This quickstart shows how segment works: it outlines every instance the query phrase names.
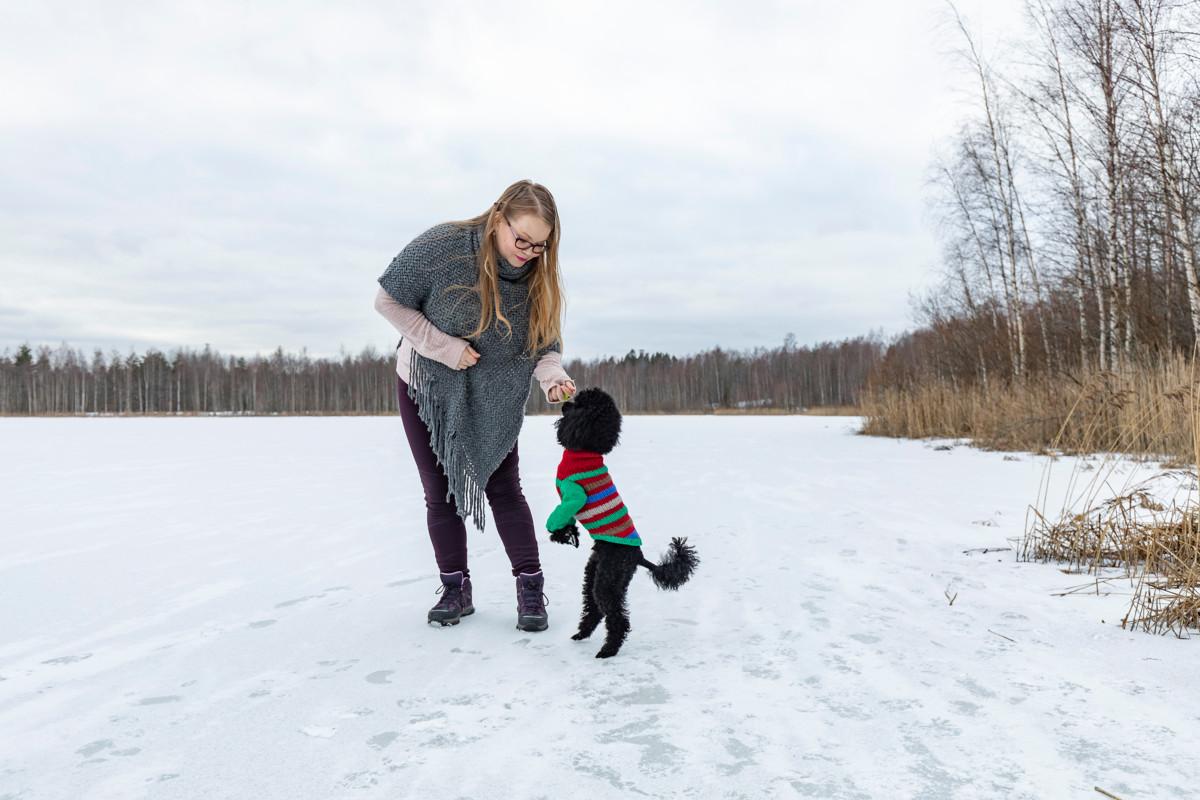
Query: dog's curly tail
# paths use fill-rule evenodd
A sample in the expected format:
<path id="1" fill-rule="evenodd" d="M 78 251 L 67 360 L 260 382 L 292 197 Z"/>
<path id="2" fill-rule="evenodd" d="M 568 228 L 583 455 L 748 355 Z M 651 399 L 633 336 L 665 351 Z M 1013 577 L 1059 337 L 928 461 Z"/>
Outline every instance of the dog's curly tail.
<path id="1" fill-rule="evenodd" d="M 639 565 L 648 569 L 654 582 L 661 590 L 676 590 L 686 582 L 700 563 L 694 547 L 687 544 L 687 538 L 674 537 L 671 541 L 668 551 L 657 565 L 643 558 L 639 560 Z"/>

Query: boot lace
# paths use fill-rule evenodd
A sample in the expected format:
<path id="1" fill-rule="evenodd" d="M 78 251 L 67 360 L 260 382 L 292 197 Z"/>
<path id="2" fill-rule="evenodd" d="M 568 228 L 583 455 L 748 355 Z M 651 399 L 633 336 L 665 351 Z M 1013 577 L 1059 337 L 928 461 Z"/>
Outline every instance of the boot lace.
<path id="1" fill-rule="evenodd" d="M 463 590 L 461 586 L 448 586 L 444 584 L 434 592 L 442 596 L 441 597 L 434 608 L 449 610 L 456 606 L 462 606 Z"/>
<path id="2" fill-rule="evenodd" d="M 533 581 L 522 581 L 520 595 L 520 613 L 538 613 L 544 610 L 549 604 L 547 596 L 537 588 L 537 583 Z"/>

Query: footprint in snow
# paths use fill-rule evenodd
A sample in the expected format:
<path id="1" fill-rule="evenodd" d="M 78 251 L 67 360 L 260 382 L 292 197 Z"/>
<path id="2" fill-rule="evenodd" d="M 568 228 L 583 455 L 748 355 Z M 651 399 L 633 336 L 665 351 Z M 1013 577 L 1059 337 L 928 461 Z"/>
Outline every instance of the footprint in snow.
<path id="1" fill-rule="evenodd" d="M 391 744 L 399 737 L 399 733 L 394 731 L 388 731 L 376 735 L 367 740 L 367 745 L 377 750 L 382 750 Z"/>
<path id="2" fill-rule="evenodd" d="M 93 653 L 86 653 L 81 655 L 72 655 L 59 657 L 41 662 L 46 665 L 62 665 L 76 663 L 91 658 Z"/>
<path id="3" fill-rule="evenodd" d="M 375 684 L 388 684 L 392 682 L 388 678 L 395 672 L 392 670 L 380 670 L 372 673 L 366 676 L 365 681 Z"/>
<path id="4" fill-rule="evenodd" d="M 332 738 L 337 731 L 337 727 L 329 727 L 309 726 L 301 729 L 299 731 L 307 736 L 315 738 L 328 739 Z"/>

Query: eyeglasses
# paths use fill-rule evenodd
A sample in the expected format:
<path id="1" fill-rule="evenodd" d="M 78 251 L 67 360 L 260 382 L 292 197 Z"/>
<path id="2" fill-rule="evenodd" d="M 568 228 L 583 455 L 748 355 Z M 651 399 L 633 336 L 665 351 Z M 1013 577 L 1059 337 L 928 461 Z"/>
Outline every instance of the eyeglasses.
<path id="1" fill-rule="evenodd" d="M 522 251 L 531 251 L 535 254 L 539 255 L 543 253 L 548 245 L 544 242 L 540 243 L 533 243 L 519 236 L 513 227 L 511 221 L 505 216 L 505 221 L 513 235 L 515 240 L 515 246 Z"/>

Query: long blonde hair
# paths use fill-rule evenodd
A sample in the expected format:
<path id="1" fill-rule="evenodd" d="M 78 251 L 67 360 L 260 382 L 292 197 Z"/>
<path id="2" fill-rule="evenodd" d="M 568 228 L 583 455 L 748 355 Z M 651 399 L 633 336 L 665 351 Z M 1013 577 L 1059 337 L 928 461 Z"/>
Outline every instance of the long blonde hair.
<path id="1" fill-rule="evenodd" d="M 475 338 L 494 325 L 504 325 L 511 336 L 512 326 L 503 312 L 498 284 L 498 256 L 494 233 L 500 219 L 511 219 L 527 214 L 536 215 L 550 227 L 545 250 L 526 263 L 533 270 L 528 279 L 529 324 L 526 350 L 531 355 L 561 339 L 561 319 L 563 303 L 563 292 L 558 265 L 558 255 L 561 227 L 556 204 L 550 191 L 540 184 L 522 179 L 510 185 L 490 208 L 473 218 L 454 221 L 455 225 L 466 228 L 484 224 L 481 246 L 477 258 L 479 280 L 474 287 L 460 287 L 475 292 L 480 300 L 481 316 L 478 326 L 469 336 Z"/>

